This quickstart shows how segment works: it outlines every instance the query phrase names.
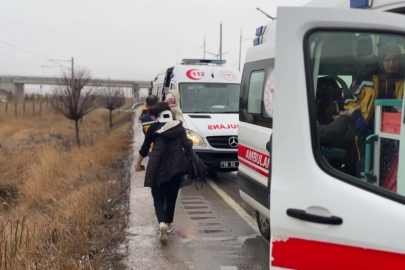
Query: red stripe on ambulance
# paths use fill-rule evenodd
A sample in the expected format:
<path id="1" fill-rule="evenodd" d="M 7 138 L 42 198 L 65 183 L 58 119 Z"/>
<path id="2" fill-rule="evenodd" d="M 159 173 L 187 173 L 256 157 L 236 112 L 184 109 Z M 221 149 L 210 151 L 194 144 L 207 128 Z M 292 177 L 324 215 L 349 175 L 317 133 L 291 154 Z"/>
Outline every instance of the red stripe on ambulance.
<path id="1" fill-rule="evenodd" d="M 357 247 L 300 239 L 290 238 L 286 240 L 273 240 L 272 245 L 272 266 L 291 269 L 310 270 L 335 270 L 350 269 L 363 270 L 380 269 L 401 270 L 405 269 L 405 254 L 361 248 Z"/>
<path id="2" fill-rule="evenodd" d="M 263 175 L 268 176 L 269 166 L 270 156 L 247 147 L 243 145 L 239 144 L 238 149 L 238 153 L 239 161 L 243 164 L 256 171 L 258 171 Z M 266 170 L 268 172 L 264 172 L 251 165 L 254 164 Z"/>
<path id="3" fill-rule="evenodd" d="M 268 172 L 264 172 L 264 171 L 258 168 L 253 166 L 247 162 L 241 159 L 239 159 L 239 163 L 244 165 L 257 172 L 266 177 L 270 176 Z"/>

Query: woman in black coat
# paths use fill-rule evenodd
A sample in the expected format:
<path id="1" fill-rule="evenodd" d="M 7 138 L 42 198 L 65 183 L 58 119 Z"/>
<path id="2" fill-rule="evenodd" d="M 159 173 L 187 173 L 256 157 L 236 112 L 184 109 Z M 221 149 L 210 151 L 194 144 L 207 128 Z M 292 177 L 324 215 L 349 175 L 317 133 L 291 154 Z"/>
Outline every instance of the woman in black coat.
<path id="1" fill-rule="evenodd" d="M 193 144 L 191 140 L 187 138 L 186 132 L 181 122 L 173 119 L 170 107 L 166 102 L 159 102 L 156 106 L 150 109 L 149 113 L 157 118 L 158 122 L 151 125 L 146 133 L 144 142 L 140 151 L 136 166 L 136 171 L 142 171 L 141 165 L 143 158 L 147 156 L 152 142 L 153 142 L 153 148 L 150 155 L 145 177 L 144 187 L 151 187 L 155 210 L 159 225 L 159 239 L 163 244 L 168 239 L 166 234 L 171 232 L 173 228 L 172 225 L 177 197 L 180 186 L 186 167 L 186 161 L 183 149 L 190 150 Z"/>

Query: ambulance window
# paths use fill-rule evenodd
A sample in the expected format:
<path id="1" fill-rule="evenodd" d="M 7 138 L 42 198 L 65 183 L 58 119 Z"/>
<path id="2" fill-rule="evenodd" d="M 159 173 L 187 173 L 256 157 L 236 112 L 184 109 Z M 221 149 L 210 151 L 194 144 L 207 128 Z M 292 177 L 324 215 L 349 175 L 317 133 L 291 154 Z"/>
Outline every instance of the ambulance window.
<path id="1" fill-rule="evenodd" d="M 401 129 L 403 119 L 402 113 L 404 88 L 405 66 L 403 61 L 405 53 L 404 43 L 405 37 L 397 35 L 372 32 L 348 32 L 330 30 L 315 32 L 309 35 L 306 45 L 307 57 L 306 61 L 311 65 L 308 76 L 312 89 L 308 90 L 314 153 L 319 166 L 334 177 L 389 198 L 404 201 L 399 195 L 405 196 L 405 165 L 400 154 L 404 152 L 405 142 L 401 142 Z"/>
<path id="2" fill-rule="evenodd" d="M 267 128 L 272 128 L 273 101 L 274 83 L 274 58 L 270 59 L 265 59 L 253 62 L 245 63 L 243 72 L 239 104 L 240 108 L 239 113 L 239 121 Z"/>
<path id="3" fill-rule="evenodd" d="M 265 71 L 263 70 L 259 70 L 261 71 L 254 71 L 251 73 L 249 86 L 248 103 L 248 112 L 252 114 L 261 114 L 262 110 L 262 94 L 265 76 Z"/>
<path id="4" fill-rule="evenodd" d="M 176 87 L 174 83 L 171 83 L 170 88 L 171 89 L 176 89 Z"/>
<path id="5" fill-rule="evenodd" d="M 344 81 L 345 85 L 350 86 L 352 84 L 353 80 L 353 79 L 352 75 L 338 75 L 339 78 Z M 344 86 L 344 84 L 338 82 L 339 85 L 342 89 Z"/>

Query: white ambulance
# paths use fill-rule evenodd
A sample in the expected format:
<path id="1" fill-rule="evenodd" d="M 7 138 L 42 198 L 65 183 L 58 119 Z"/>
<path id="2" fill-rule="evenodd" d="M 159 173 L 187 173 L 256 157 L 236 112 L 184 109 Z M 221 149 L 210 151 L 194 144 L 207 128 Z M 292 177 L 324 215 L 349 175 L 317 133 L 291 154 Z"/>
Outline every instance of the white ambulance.
<path id="1" fill-rule="evenodd" d="M 239 71 L 232 67 L 225 65 L 226 61 L 221 60 L 183 59 L 181 64 L 167 69 L 159 73 L 155 79 L 152 94 L 157 95 L 159 100 L 163 101 L 167 92 L 171 89 L 177 89 L 180 94 L 180 106 L 184 114 L 185 126 L 187 130 L 188 137 L 193 140 L 194 145 L 193 149 L 205 163 L 211 173 L 219 171 L 236 171 L 238 167 L 238 159 L 237 155 L 238 141 L 238 118 L 240 87 L 241 77 Z"/>
<path id="2" fill-rule="evenodd" d="M 278 9 L 276 21 L 258 29 L 254 45 L 247 53 L 242 79 L 239 132 L 239 157 L 240 165 L 238 175 L 241 197 L 258 211 L 259 226 L 264 235 L 271 235 L 271 269 L 405 269 L 405 140 L 405 118 L 401 114 L 392 122 L 385 120 L 387 111 L 381 109 L 382 104 L 377 89 L 385 84 L 379 85 L 388 58 L 396 68 L 398 88 L 393 100 L 384 100 L 392 104 L 403 106 L 402 97 L 397 95 L 403 90 L 405 43 L 405 2 L 392 0 L 339 0 L 335 1 L 313 1 L 302 7 L 282 7 Z M 367 146 L 373 147 L 375 168 L 367 173 L 367 164 L 360 168 L 364 172 L 357 176 L 347 171 L 347 155 L 351 149 L 329 149 L 320 143 L 321 130 L 332 122 L 329 110 L 340 111 L 339 103 L 343 97 L 352 95 L 353 101 L 365 106 L 374 113 L 374 133 L 365 139 Z M 383 177 L 376 169 L 383 163 L 382 156 L 392 159 Z M 384 150 L 383 140 L 395 141 L 396 148 L 390 151 Z M 387 45 L 393 50 L 384 55 L 379 61 L 379 49 Z M 371 93 L 365 101 L 365 95 L 360 95 L 366 85 Z M 340 91 L 340 95 L 331 100 L 332 92 Z"/>

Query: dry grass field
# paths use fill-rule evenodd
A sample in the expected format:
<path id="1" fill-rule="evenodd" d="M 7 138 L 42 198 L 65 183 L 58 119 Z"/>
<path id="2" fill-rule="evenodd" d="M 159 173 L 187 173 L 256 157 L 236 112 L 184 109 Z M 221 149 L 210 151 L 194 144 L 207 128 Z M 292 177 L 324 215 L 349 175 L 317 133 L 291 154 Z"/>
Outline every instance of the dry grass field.
<path id="1" fill-rule="evenodd" d="M 54 112 L 51 107 L 42 106 L 42 116 L 37 113 L 35 117 L 27 113 L 23 116 L 20 110 L 15 118 L 13 108 L 9 109 L 9 114 L 6 118 L 4 103 L 0 105 L 0 270 L 7 269 L 118 269 L 120 264 L 114 258 L 113 248 L 115 243 L 122 238 L 126 219 L 125 201 L 128 185 L 126 177 L 132 141 L 131 129 L 132 125 L 132 114 L 114 112 L 114 128 L 110 132 L 107 110 L 99 109 L 86 116 L 80 124 L 82 147 L 78 148 L 75 143 L 75 131 L 73 122 Z"/>

